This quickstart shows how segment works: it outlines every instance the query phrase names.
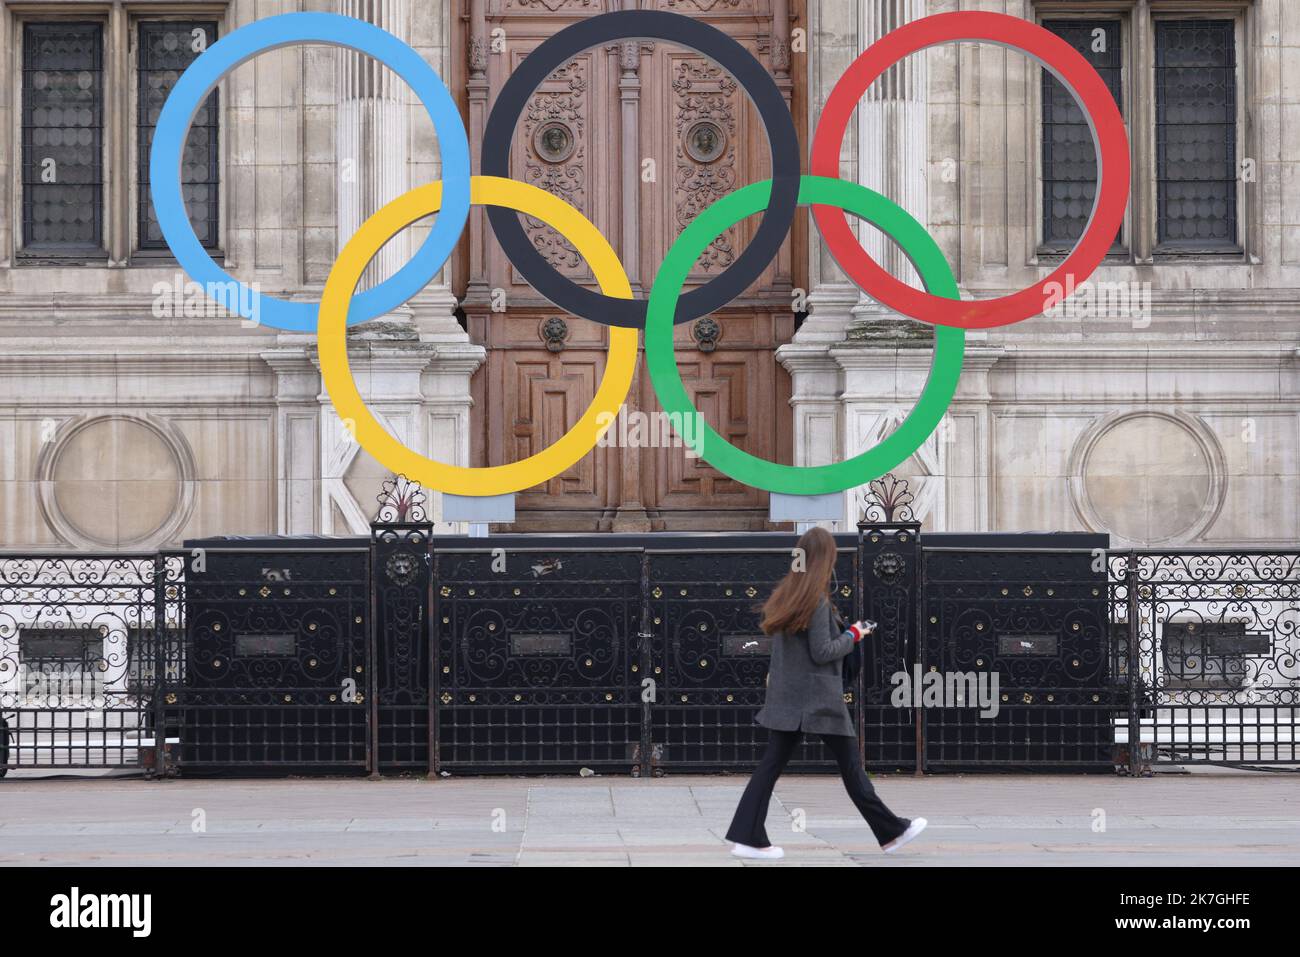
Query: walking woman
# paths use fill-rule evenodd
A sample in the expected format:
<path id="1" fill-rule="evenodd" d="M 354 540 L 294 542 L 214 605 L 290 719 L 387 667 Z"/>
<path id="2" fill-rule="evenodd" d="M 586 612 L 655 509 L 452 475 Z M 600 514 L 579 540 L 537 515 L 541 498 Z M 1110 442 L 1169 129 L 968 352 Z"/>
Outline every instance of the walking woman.
<path id="1" fill-rule="evenodd" d="M 843 697 L 842 661 L 875 626 L 862 621 L 844 629 L 829 596 L 837 549 L 832 534 L 816 526 L 799 538 L 796 562 L 765 603 L 761 627 L 772 639 L 766 701 L 754 720 L 771 731 L 766 751 L 747 786 L 726 836 L 735 844 L 732 854 L 743 858 L 778 859 L 784 851 L 770 842 L 764 827 L 771 795 L 803 732 L 816 733 L 835 757 L 845 788 L 885 852 L 892 853 L 920 834 L 927 822 L 923 817 L 911 820 L 895 816 L 878 797 L 860 762 L 854 728 Z"/>

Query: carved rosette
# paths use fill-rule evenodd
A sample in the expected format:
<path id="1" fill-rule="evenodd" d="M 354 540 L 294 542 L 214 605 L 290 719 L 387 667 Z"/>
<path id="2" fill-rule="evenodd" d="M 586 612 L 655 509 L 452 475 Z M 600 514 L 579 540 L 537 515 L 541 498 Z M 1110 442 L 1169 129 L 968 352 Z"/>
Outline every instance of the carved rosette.
<path id="1" fill-rule="evenodd" d="M 552 12 L 556 12 L 566 7 L 574 9 L 590 9 L 595 6 L 599 7 L 598 0 L 507 0 L 506 9 L 529 9 L 544 8 Z"/>
<path id="2" fill-rule="evenodd" d="M 680 61 L 677 65 L 672 85 L 676 98 L 675 196 L 674 201 L 677 232 L 684 230 L 701 211 L 735 190 L 737 181 L 737 159 L 735 145 L 737 133 L 736 102 L 737 83 L 724 70 L 701 58 Z M 734 227 L 718 237 L 708 248 L 695 268 L 706 273 L 726 268 L 734 261 L 736 232 Z"/>
<path id="3" fill-rule="evenodd" d="M 555 195 L 579 210 L 585 209 L 585 117 L 588 89 L 587 60 L 575 60 L 554 73 L 547 84 L 557 88 L 535 93 L 529 104 L 524 121 L 525 181 Z M 585 273 L 586 267 L 576 249 L 549 225 L 525 216 L 525 228 L 534 246 L 552 267 L 564 272 Z"/>

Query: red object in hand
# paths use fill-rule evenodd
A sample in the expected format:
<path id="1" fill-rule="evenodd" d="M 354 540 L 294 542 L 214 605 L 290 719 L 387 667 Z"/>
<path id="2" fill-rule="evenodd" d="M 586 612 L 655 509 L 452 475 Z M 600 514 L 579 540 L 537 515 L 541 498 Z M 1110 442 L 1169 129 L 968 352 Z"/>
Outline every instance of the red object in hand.
<path id="1" fill-rule="evenodd" d="M 860 642 L 863 637 L 872 633 L 876 626 L 874 622 L 859 621 L 849 626 L 848 630 L 854 637 L 854 642 Z"/>

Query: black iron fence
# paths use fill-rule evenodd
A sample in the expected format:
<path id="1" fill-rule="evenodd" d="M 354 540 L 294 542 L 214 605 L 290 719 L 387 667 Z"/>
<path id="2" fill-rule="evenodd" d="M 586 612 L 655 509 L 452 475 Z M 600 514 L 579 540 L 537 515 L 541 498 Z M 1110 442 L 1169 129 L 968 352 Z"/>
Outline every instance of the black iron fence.
<path id="1" fill-rule="evenodd" d="M 768 641 L 758 628 L 758 606 L 791 563 L 794 535 L 528 536 L 433 538 L 426 523 L 378 524 L 369 539 L 210 540 L 160 555 L 0 555 L 0 769 L 144 768 L 150 772 L 574 772 L 651 774 L 752 768 L 767 736 L 752 720 L 763 699 Z M 893 772 L 1005 768 L 1140 771 L 1154 764 L 1300 765 L 1295 736 L 1300 712 L 1300 552 L 1106 551 L 1103 540 L 1079 537 L 923 535 L 915 522 L 879 521 L 841 537 L 833 595 L 844 617 L 880 622 L 845 690 L 868 767 Z M 804 743 L 793 766 L 807 771 L 833 767 L 818 741 Z"/>

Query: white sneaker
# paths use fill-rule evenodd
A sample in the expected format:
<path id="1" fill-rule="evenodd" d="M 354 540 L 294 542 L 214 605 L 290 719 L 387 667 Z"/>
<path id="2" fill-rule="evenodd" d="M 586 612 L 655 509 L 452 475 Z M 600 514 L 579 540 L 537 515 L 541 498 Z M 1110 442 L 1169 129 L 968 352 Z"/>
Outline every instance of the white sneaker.
<path id="1" fill-rule="evenodd" d="M 742 844 L 736 843 L 732 850 L 732 855 L 737 857 L 750 859 L 769 860 L 781 859 L 784 855 L 783 849 L 778 846 L 770 846 L 763 848 L 758 848 Z"/>
<path id="2" fill-rule="evenodd" d="M 919 817 L 912 820 L 905 832 L 897 838 L 882 847 L 885 854 L 892 854 L 921 834 L 926 827 L 928 822 L 925 818 Z"/>

